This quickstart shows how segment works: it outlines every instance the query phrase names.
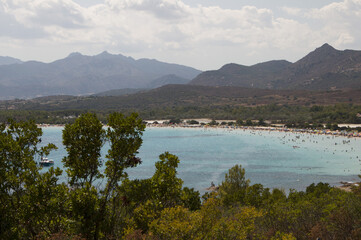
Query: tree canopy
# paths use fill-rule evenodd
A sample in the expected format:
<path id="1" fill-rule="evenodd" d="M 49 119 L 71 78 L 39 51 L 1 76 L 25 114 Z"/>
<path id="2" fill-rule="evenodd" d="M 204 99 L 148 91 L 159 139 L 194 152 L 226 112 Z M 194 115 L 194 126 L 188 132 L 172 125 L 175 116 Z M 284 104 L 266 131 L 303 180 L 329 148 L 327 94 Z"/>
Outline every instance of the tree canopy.
<path id="1" fill-rule="evenodd" d="M 0 239 L 271 239 L 361 239 L 361 187 L 354 187 L 351 192 L 346 192 L 323 183 L 313 184 L 299 192 L 292 190 L 287 196 L 283 190 L 265 188 L 260 184 L 252 184 L 245 176 L 245 169 L 240 165 L 234 166 L 225 174 L 225 178 L 216 191 L 207 193 L 201 198 L 198 191 L 183 186 L 183 180 L 177 176 L 177 169 L 180 159 L 169 152 L 162 153 L 155 165 L 155 171 L 152 177 L 145 179 L 128 179 L 127 169 L 142 164 L 137 154 L 142 142 L 142 136 L 145 126 L 136 114 L 125 116 L 119 113 L 113 113 L 107 117 L 108 126 L 103 126 L 96 115 L 88 113 L 80 116 L 74 123 L 66 125 L 63 132 L 63 142 L 68 154 L 62 159 L 68 178 L 65 182 L 58 181 L 62 171 L 58 168 L 49 167 L 45 172 L 37 162 L 57 147 L 52 144 L 45 145 L 41 143 L 42 130 L 33 122 L 21 122 L 11 121 L 0 126 Z M 105 143 L 109 143 L 109 149 L 106 155 L 102 157 L 101 150 Z"/>

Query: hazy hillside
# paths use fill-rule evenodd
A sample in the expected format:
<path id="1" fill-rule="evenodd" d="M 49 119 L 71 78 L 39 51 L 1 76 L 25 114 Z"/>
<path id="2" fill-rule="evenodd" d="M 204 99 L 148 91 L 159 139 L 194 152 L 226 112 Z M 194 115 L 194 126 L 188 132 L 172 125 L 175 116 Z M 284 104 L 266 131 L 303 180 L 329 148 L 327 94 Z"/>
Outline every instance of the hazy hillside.
<path id="1" fill-rule="evenodd" d="M 165 85 L 172 84 L 186 84 L 190 82 L 192 80 L 184 78 L 183 78 L 173 74 L 169 74 L 171 75 L 166 75 L 152 81 L 148 86 L 148 88 L 157 88 Z"/>
<path id="2" fill-rule="evenodd" d="M 18 59 L 10 57 L 6 57 L 0 56 L 0 65 L 4 65 L 17 64 L 22 63 L 22 61 Z"/>
<path id="3" fill-rule="evenodd" d="M 199 70 L 181 65 L 164 63 L 156 60 L 144 59 L 136 60 L 130 57 L 126 57 L 121 55 L 114 55 L 104 52 L 95 56 L 86 56 L 79 53 L 75 53 L 71 54 L 66 58 L 50 63 L 44 63 L 31 61 L 20 64 L 6 65 L 0 66 L 0 99 L 25 98 L 29 98 L 41 96 L 65 94 L 66 95 L 83 95 L 106 91 L 114 89 L 129 88 L 148 88 L 153 81 L 165 76 L 173 74 L 179 78 L 190 80 L 199 74 Z"/>
<path id="4" fill-rule="evenodd" d="M 251 66 L 246 66 L 235 64 L 234 63 L 230 64 L 224 65 L 221 69 L 213 71 L 208 71 L 204 72 L 191 81 L 190 84 L 194 85 L 217 86 L 231 86 L 246 87 L 263 88 L 267 88 L 269 84 L 274 78 L 278 76 L 278 73 L 286 68 L 291 65 L 291 63 L 283 60 L 278 61 L 272 61 L 258 64 Z"/>
<path id="5" fill-rule="evenodd" d="M 324 90 L 350 88 L 351 89 L 361 89 L 361 51 L 350 50 L 340 51 L 335 49 L 327 44 L 323 45 L 300 60 L 292 64 L 286 61 L 272 61 L 251 66 L 245 66 L 234 64 L 228 64 L 217 70 L 204 72 L 191 81 L 190 84 L 195 85 L 218 86 L 238 86 L 259 88 L 280 89 L 297 89 Z"/>
<path id="6" fill-rule="evenodd" d="M 105 96 L 119 96 L 132 94 L 149 90 L 150 89 L 136 88 L 127 88 L 123 89 L 116 89 L 107 91 L 94 94 L 92 96 L 102 97 Z"/>

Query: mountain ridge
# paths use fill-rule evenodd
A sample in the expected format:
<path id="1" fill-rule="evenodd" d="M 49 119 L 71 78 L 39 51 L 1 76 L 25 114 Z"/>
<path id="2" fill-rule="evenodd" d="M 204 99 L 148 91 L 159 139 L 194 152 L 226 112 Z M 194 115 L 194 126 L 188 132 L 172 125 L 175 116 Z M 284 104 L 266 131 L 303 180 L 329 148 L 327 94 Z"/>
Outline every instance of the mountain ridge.
<path id="1" fill-rule="evenodd" d="M 189 81 L 202 71 L 193 68 L 181 65 L 162 62 L 152 59 L 140 59 L 136 60 L 131 57 L 127 57 L 120 54 L 115 55 L 105 51 L 97 55 L 93 56 L 83 55 L 79 53 L 71 53 L 67 57 L 49 63 L 45 63 L 34 61 L 28 61 L 20 64 L 4 65 L 0 65 L 0 99 L 29 98 L 51 95 L 85 95 L 122 88 L 148 88 L 151 82 L 164 76 L 173 74 L 180 78 L 188 79 Z"/>
<path id="2" fill-rule="evenodd" d="M 17 64 L 24 63 L 19 59 L 7 56 L 0 56 L 0 66 L 2 65 L 6 65 Z"/>
<path id="3" fill-rule="evenodd" d="M 326 43 L 308 54 L 304 57 L 294 63 L 291 63 L 284 60 L 276 60 L 257 64 L 250 66 L 237 65 L 231 64 L 234 68 L 230 70 L 226 67 L 230 64 L 225 65 L 218 70 L 208 71 L 202 73 L 189 83 L 193 85 L 216 86 L 236 86 L 275 89 L 294 89 L 317 90 L 330 90 L 347 88 L 351 89 L 356 88 L 361 88 L 361 51 L 353 50 L 338 50 Z"/>

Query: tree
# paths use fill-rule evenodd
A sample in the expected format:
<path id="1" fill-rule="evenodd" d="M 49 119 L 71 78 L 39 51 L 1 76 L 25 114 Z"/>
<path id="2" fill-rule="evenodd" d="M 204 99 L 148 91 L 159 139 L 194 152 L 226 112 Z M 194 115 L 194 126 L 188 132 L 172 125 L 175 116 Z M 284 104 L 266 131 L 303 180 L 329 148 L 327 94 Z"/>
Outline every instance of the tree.
<path id="1" fill-rule="evenodd" d="M 237 119 L 236 122 L 237 125 L 240 126 L 244 125 L 244 123 L 242 119 Z"/>
<path id="2" fill-rule="evenodd" d="M 98 239 L 102 230 L 111 234 L 117 221 L 117 203 L 119 200 L 116 190 L 121 180 L 127 180 L 126 168 L 137 166 L 141 161 L 135 156 L 142 143 L 141 135 L 146 127 L 136 113 L 126 117 L 120 113 L 113 113 L 108 116 L 108 128 L 105 132 L 101 123 L 95 114 L 88 113 L 82 115 L 72 124 L 66 125 L 63 131 L 63 142 L 69 155 L 64 157 L 63 161 L 70 179 L 70 183 L 75 186 L 71 194 L 74 217 L 79 226 L 75 226 L 85 237 L 90 238 Z M 111 145 L 106 156 L 106 167 L 104 173 L 107 178 L 104 189 L 99 189 L 94 186 L 95 181 L 104 177 L 98 168 L 102 165 L 101 154 L 101 148 L 107 140 Z"/>
<path id="3" fill-rule="evenodd" d="M 103 178 L 103 175 L 100 173 L 99 168 L 102 164 L 101 158 L 101 149 L 105 141 L 105 132 L 101 123 L 98 119 L 95 114 L 87 113 L 88 114 L 83 114 L 72 124 L 66 124 L 63 133 L 63 143 L 68 154 L 63 160 L 64 165 L 67 169 L 66 171 L 70 179 L 70 185 L 74 188 L 70 195 L 72 206 L 73 217 L 78 224 L 74 224 L 74 228 L 84 236 L 90 238 L 95 235 L 97 235 L 97 230 L 95 224 L 99 212 L 98 191 L 93 185 L 95 180 Z"/>
<path id="4" fill-rule="evenodd" d="M 156 162 L 155 166 L 157 170 L 151 179 L 153 186 L 153 197 L 158 200 L 162 206 L 167 207 L 173 207 L 179 204 L 180 200 L 183 181 L 179 178 L 177 178 L 177 172 L 176 168 L 178 167 L 179 160 L 177 156 L 173 155 L 167 152 L 159 156 L 160 161 Z"/>
<path id="5" fill-rule="evenodd" d="M 199 122 L 195 120 L 188 120 L 187 123 L 191 125 L 199 124 Z"/>
<path id="6" fill-rule="evenodd" d="M 190 210 L 193 211 L 200 209 L 201 206 L 200 195 L 199 191 L 196 191 L 192 188 L 184 187 L 181 193 L 181 200 L 184 206 Z"/>
<path id="7" fill-rule="evenodd" d="M 258 122 L 258 125 L 261 126 L 266 126 L 267 125 L 263 118 L 260 118 Z"/>
<path id="8" fill-rule="evenodd" d="M 108 231 L 112 232 L 116 225 L 118 224 L 117 219 L 117 204 L 119 196 L 117 190 L 119 186 L 119 182 L 127 180 L 128 174 L 124 171 L 130 167 L 135 167 L 142 162 L 136 155 L 142 143 L 142 139 L 141 137 L 145 129 L 145 125 L 142 120 L 138 117 L 138 114 L 134 113 L 126 117 L 120 113 L 111 113 L 108 118 L 108 124 L 107 135 L 106 135 L 110 142 L 110 148 L 106 157 L 107 159 L 105 173 L 107 180 L 106 186 L 102 194 L 100 201 L 99 218 L 96 223 L 97 234 L 99 234 L 101 224 L 104 220 L 108 220 Z M 111 200 L 111 207 L 108 206 Z"/>
<path id="9" fill-rule="evenodd" d="M 185 239 L 183 240 L 190 239 L 196 239 L 198 227 L 199 226 L 200 218 L 199 214 L 190 212 L 189 210 L 181 206 L 176 206 L 172 208 L 165 208 L 161 213 L 160 217 L 154 220 L 150 225 L 150 232 L 158 239 L 162 239 L 166 240 L 171 239 L 179 239 L 177 240 Z"/>
<path id="10" fill-rule="evenodd" d="M 211 233 L 212 239 L 242 239 L 244 240 L 252 238 L 253 235 L 255 235 L 256 226 L 255 224 L 256 220 L 262 216 L 262 213 L 253 207 L 239 207 L 237 208 L 232 208 L 229 212 L 225 212 L 223 216 L 214 223 Z"/>
<path id="11" fill-rule="evenodd" d="M 245 179 L 245 170 L 243 169 L 241 165 L 235 165 L 235 166 L 231 168 L 225 176 L 225 180 L 222 183 L 219 188 L 219 193 L 221 198 L 224 205 L 228 206 L 238 202 L 242 204 L 246 203 L 245 202 L 245 198 L 247 189 L 249 185 L 250 181 Z"/>
<path id="12" fill-rule="evenodd" d="M 252 120 L 248 119 L 247 118 L 245 125 L 248 126 L 253 126 L 253 124 Z"/>
<path id="13" fill-rule="evenodd" d="M 8 125 L 0 124 L 0 225 L 0 239 L 20 239 L 33 238 L 42 232 L 49 232 L 55 229 L 54 224 L 56 221 L 53 212 L 59 210 L 55 205 L 60 206 L 58 195 L 60 189 L 56 185 L 58 177 L 61 173 L 60 169 L 51 168 L 47 173 L 43 174 L 39 173 L 40 168 L 36 163 L 36 159 L 48 154 L 51 150 L 56 148 L 54 144 L 49 144 L 41 148 L 37 146 L 41 141 L 42 130 L 32 121 L 26 122 L 16 122 L 10 119 Z"/>
<path id="14" fill-rule="evenodd" d="M 68 154 L 63 160 L 64 165 L 67 169 L 68 176 L 70 177 L 70 185 L 79 185 L 82 187 L 86 185 L 90 186 L 95 180 L 104 177 L 99 173 L 99 168 L 102 164 L 100 157 L 101 157 L 101 149 L 104 144 L 105 132 L 102 128 L 102 124 L 97 118 L 95 114 L 87 113 L 88 114 L 83 114 L 72 124 L 66 124 L 63 133 L 63 144 Z"/>
<path id="15" fill-rule="evenodd" d="M 218 122 L 217 121 L 213 119 L 210 123 L 209 121 L 209 125 L 212 126 L 217 126 L 218 124 Z"/>
<path id="16" fill-rule="evenodd" d="M 183 121 L 182 120 L 177 118 L 172 118 L 174 119 L 170 119 L 168 123 L 171 124 L 181 124 Z"/>

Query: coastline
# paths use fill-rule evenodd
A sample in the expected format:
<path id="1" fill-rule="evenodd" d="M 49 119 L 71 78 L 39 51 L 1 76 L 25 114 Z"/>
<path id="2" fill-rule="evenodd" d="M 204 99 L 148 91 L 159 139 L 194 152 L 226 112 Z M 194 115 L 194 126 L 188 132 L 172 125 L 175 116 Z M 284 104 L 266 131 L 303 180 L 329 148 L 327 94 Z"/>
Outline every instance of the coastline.
<path id="1" fill-rule="evenodd" d="M 324 136 L 343 139 L 343 143 L 348 143 L 347 139 L 353 139 L 356 141 L 361 141 L 361 133 L 357 132 L 337 131 L 339 130 L 333 131 L 326 129 L 322 130 L 302 129 L 279 127 L 240 126 L 218 126 L 198 125 L 194 125 L 178 124 L 174 125 L 166 124 L 147 124 L 147 128 L 166 128 L 171 129 L 175 128 L 192 129 L 217 130 L 221 129 L 227 131 L 233 131 L 235 132 L 240 131 L 261 132 L 265 132 L 269 133 L 274 132 L 278 133 L 293 134 L 297 137 L 297 134 L 303 135 L 318 136 Z M 349 192 L 352 191 L 352 188 L 361 185 L 361 182 L 355 179 L 352 181 L 347 181 L 347 182 L 341 179 L 336 183 L 332 183 L 331 186 L 341 190 Z M 208 191 L 216 191 L 216 187 L 209 187 L 205 189 Z M 293 148 L 298 148 L 300 147 L 294 144 Z"/>
<path id="2" fill-rule="evenodd" d="M 191 128 L 210 129 L 214 129 L 237 130 L 241 130 L 262 131 L 266 131 L 273 132 L 271 131 L 279 132 L 292 133 L 296 134 L 299 133 L 303 134 L 320 135 L 324 135 L 337 136 L 351 138 L 361 138 L 361 132 L 355 132 L 357 131 L 352 132 L 342 131 L 337 130 L 333 131 L 328 129 L 319 130 L 309 129 L 299 129 L 295 128 L 277 127 L 272 126 L 268 127 L 252 126 L 220 126 L 198 125 L 176 124 L 166 124 L 162 123 L 158 124 L 149 124 L 148 122 L 147 127 L 152 128 L 152 127 L 157 128 Z"/>
<path id="3" fill-rule="evenodd" d="M 208 119 L 197 119 L 201 124 L 194 124 L 194 125 L 182 123 L 180 124 L 170 124 L 164 123 L 168 120 L 145 120 L 146 126 L 148 128 L 156 127 L 167 128 L 189 128 L 212 129 L 240 130 L 265 131 L 287 132 L 294 133 L 303 133 L 317 135 L 325 135 L 340 136 L 350 138 L 361 138 L 361 132 L 353 131 L 338 130 L 322 129 L 309 129 L 291 128 L 283 127 L 275 125 L 271 126 L 238 126 L 230 125 L 232 126 L 224 125 L 207 125 L 211 121 Z M 66 124 L 37 124 L 37 126 L 41 128 L 52 127 L 64 127 Z M 360 126 L 353 124 L 339 124 L 339 126 Z M 235 120 L 217 120 L 218 123 L 223 122 L 221 121 L 235 122 Z M 153 122 L 160 122 L 156 124 Z M 108 125 L 104 125 L 105 128 Z"/>
<path id="4" fill-rule="evenodd" d="M 195 134 L 204 134 L 211 136 L 226 136 L 230 134 L 235 136 L 239 135 L 250 136 L 256 135 L 257 137 L 261 136 L 265 138 L 269 136 L 280 144 L 286 152 L 298 154 L 302 155 L 309 152 L 310 146 L 317 146 L 318 151 L 321 153 L 326 149 L 329 155 L 324 155 L 319 159 L 326 159 L 322 164 L 337 164 L 337 172 L 333 173 L 339 177 L 330 180 L 332 175 L 320 172 L 320 166 L 314 166 L 312 162 L 294 166 L 299 169 L 295 171 L 294 180 L 291 176 L 293 186 L 298 186 L 303 184 L 305 178 L 305 174 L 310 174 L 313 176 L 319 175 L 321 179 L 316 181 L 328 182 L 331 186 L 338 187 L 342 187 L 342 182 L 358 182 L 357 174 L 353 169 L 359 171 L 359 160 L 361 160 L 361 155 L 359 151 L 355 154 L 354 152 L 359 144 L 359 137 L 352 137 L 354 140 L 348 139 L 351 137 L 340 134 L 332 134 L 332 131 L 319 132 L 315 131 L 305 131 L 302 129 L 292 129 L 277 127 L 248 127 L 220 126 L 180 125 L 158 124 L 148 124 L 146 129 L 159 129 L 163 133 L 162 127 L 166 133 L 168 129 L 190 129 L 188 131 L 193 132 L 193 129 L 200 132 Z M 40 127 L 49 128 L 50 132 L 61 132 L 61 128 L 65 126 L 58 124 L 54 125 L 45 124 L 47 125 L 39 125 Z M 203 184 L 199 190 L 204 191 L 210 181 L 218 182 L 218 173 L 208 179 L 207 184 Z M 344 164 L 342 160 L 352 158 L 354 163 L 357 161 L 353 168 Z M 264 178 L 256 172 L 259 170 L 255 169 L 249 172 L 249 178 L 253 173 L 253 177 L 260 178 Z M 274 188 L 282 188 L 282 186 L 274 185 L 272 178 L 267 187 Z M 179 171 L 183 174 L 189 174 L 189 170 L 194 172 L 194 166 L 185 171 Z M 178 131 L 174 131 L 170 139 L 174 139 L 173 134 L 178 137 Z M 332 160 L 335 155 L 345 155 L 343 157 Z M 188 162 L 189 166 L 193 166 L 193 162 Z M 266 186 L 265 181 L 258 181 Z M 308 161 L 314 158 L 303 158 Z M 164 147 L 165 151 L 172 148 Z M 241 165 L 247 166 L 247 161 Z M 200 139 L 201 142 L 208 139 Z M 281 173 L 288 172 L 280 170 Z M 212 132 L 216 130 L 216 135 Z M 303 161 L 301 157 L 298 161 Z M 280 165 L 282 170 L 284 165 Z M 303 189 L 297 187 L 290 188 Z M 305 187 L 310 184 L 304 184 Z M 234 150 L 227 149 L 231 152 Z M 54 130 L 50 129 L 54 126 Z M 214 148 L 209 150 L 212 152 Z M 152 144 L 149 145 L 153 148 Z M 327 138 L 325 132 L 327 132 Z M 329 156 L 330 158 L 324 157 Z"/>

